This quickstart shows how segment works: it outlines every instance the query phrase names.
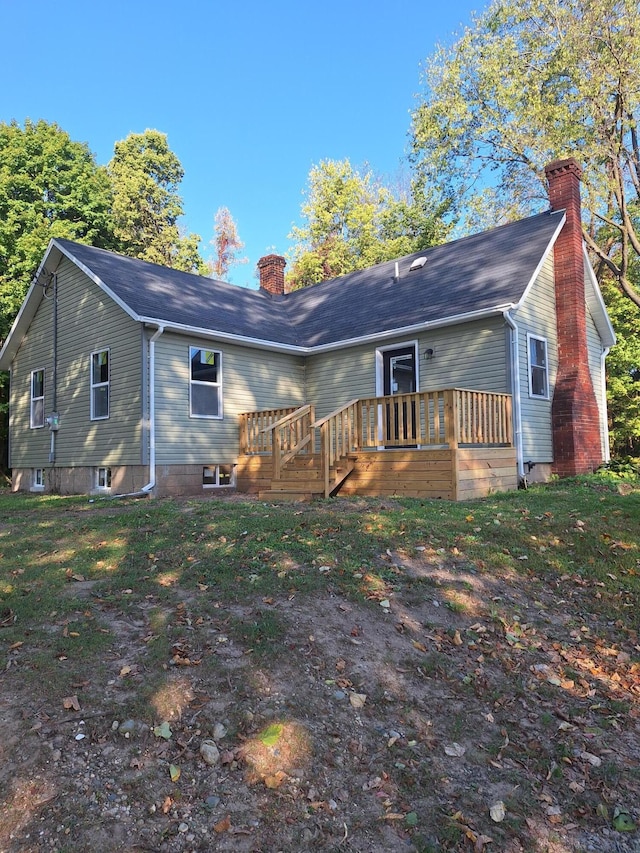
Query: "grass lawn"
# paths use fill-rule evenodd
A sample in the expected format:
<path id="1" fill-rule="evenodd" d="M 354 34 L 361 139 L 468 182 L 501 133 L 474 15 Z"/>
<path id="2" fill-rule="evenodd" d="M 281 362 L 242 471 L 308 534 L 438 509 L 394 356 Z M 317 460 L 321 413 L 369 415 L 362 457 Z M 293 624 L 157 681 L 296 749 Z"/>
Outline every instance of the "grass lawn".
<path id="1" fill-rule="evenodd" d="M 640 488 L 640 482 L 608 475 L 565 481 L 467 503 L 348 499 L 279 505 L 235 497 L 194 500 L 95 500 L 0 493 L 0 803 L 0 850 L 13 851 L 359 851 L 483 851 L 571 853 L 640 851 Z"/>

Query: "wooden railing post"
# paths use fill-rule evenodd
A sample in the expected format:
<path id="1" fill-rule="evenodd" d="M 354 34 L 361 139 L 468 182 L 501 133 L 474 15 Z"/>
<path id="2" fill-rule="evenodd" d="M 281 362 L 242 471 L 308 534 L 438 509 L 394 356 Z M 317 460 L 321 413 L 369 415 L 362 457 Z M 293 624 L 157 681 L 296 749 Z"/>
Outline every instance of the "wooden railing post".
<path id="1" fill-rule="evenodd" d="M 240 455 L 246 455 L 248 447 L 248 437 L 247 433 L 248 423 L 248 419 L 246 414 L 240 414 L 239 450 Z"/>
<path id="2" fill-rule="evenodd" d="M 280 479 L 281 467 L 281 439 L 280 428 L 273 429 L 272 438 L 272 479 L 276 480 Z"/>
<path id="3" fill-rule="evenodd" d="M 454 389 L 450 389 L 444 392 L 445 437 L 446 442 L 451 449 L 457 449 L 459 441 L 459 427 L 458 420 L 459 416 L 458 401 L 458 392 Z"/>

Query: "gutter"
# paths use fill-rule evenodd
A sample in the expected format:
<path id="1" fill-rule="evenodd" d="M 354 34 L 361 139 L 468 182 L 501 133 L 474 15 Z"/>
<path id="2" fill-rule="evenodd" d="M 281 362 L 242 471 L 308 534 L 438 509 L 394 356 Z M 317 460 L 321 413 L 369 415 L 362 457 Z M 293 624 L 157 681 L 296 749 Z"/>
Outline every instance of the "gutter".
<path id="1" fill-rule="evenodd" d="M 511 388 L 513 400 L 514 430 L 518 476 L 520 480 L 525 479 L 522 442 L 521 400 L 520 391 L 519 368 L 519 338 L 518 327 L 511 315 L 509 309 L 505 309 L 502 315 L 512 332 L 511 336 L 510 357 Z"/>

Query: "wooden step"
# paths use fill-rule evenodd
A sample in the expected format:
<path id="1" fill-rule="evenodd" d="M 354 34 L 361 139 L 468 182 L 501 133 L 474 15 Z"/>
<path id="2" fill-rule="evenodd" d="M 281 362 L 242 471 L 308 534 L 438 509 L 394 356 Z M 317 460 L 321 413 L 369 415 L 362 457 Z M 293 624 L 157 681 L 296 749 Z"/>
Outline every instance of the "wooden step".
<path id="1" fill-rule="evenodd" d="M 271 481 L 271 490 L 291 490 L 305 492 L 311 492 L 322 493 L 324 490 L 324 486 L 320 479 L 306 478 L 296 478 L 288 479 L 284 477 L 280 479 Z"/>
<path id="2" fill-rule="evenodd" d="M 305 501 L 309 501 L 320 496 L 320 493 L 313 493 L 290 489 L 289 490 L 281 489 L 276 490 L 264 490 L 259 492 L 258 496 L 260 500 L 273 501 L 288 501 L 292 502 Z"/>

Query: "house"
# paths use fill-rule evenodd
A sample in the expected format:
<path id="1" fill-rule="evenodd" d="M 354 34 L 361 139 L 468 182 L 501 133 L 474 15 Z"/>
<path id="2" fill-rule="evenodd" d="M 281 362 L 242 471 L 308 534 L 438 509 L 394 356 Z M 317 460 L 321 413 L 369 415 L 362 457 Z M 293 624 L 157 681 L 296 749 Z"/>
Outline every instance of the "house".
<path id="1" fill-rule="evenodd" d="M 581 235 L 580 167 L 573 159 L 553 162 L 548 168 L 550 211 L 288 294 L 284 292 L 285 259 L 273 254 L 259 260 L 260 289 L 252 290 L 173 270 L 62 239 L 52 240 L 0 355 L 0 369 L 10 370 L 10 457 L 14 490 L 125 494 L 196 494 L 227 487 L 293 496 L 331 493 L 428 496 L 458 499 L 515 487 L 524 476 L 537 479 L 591 471 L 608 457 L 604 361 L 615 338 Z"/>

